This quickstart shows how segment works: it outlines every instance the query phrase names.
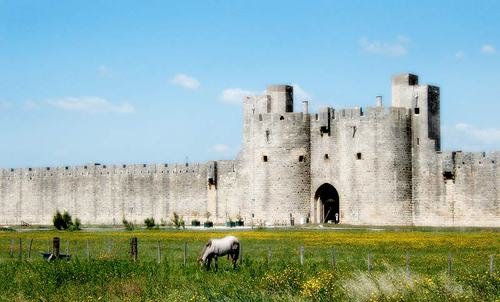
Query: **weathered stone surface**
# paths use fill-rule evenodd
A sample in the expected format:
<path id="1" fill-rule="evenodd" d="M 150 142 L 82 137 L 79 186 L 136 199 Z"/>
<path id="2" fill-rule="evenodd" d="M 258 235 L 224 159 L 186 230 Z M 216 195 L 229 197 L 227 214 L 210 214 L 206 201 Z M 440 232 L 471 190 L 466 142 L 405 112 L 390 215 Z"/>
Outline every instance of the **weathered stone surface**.
<path id="1" fill-rule="evenodd" d="M 298 223 L 307 221 L 320 222 L 337 219 L 341 223 L 360 225 L 500 226 L 499 162 L 500 152 L 485 153 L 441 152 L 439 87 L 418 84 L 418 76 L 404 74 L 393 77 L 392 106 L 384 108 L 379 98 L 377 107 L 344 109 L 322 108 L 319 113 L 293 112 L 293 87 L 284 85 L 270 86 L 264 96 L 250 96 L 243 100 L 243 147 L 235 160 L 208 162 L 204 164 L 106 165 L 90 165 L 73 167 L 0 169 L 0 224 L 49 224 L 56 210 L 67 210 L 86 224 L 120 224 L 123 218 L 140 224 L 147 217 L 169 220 L 174 211 L 188 221 L 196 217 L 202 220 L 207 211 L 211 214 L 210 219 L 218 223 L 241 216 L 249 224 L 289 224 L 292 217 Z M 330 187 L 327 196 L 323 190 Z"/>

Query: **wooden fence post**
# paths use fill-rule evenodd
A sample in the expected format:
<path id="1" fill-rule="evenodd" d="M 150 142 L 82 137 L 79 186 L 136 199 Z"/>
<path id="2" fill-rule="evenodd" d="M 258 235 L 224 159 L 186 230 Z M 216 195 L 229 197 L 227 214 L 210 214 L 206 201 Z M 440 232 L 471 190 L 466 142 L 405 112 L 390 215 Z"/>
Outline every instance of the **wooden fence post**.
<path id="1" fill-rule="evenodd" d="M 372 266 L 371 263 L 371 254 L 369 251 L 368 256 L 368 273 L 371 273 Z"/>
<path id="2" fill-rule="evenodd" d="M 54 255 L 56 259 L 60 257 L 60 238 L 58 237 L 54 237 L 53 240 L 53 255 Z"/>
<path id="3" fill-rule="evenodd" d="M 31 258 L 31 254 L 33 239 L 32 237 L 29 244 L 28 255 L 28 259 L 30 262 Z"/>
<path id="4" fill-rule="evenodd" d="M 90 260 L 90 255 L 89 242 L 87 238 L 86 243 L 86 252 L 87 260 Z"/>
<path id="5" fill-rule="evenodd" d="M 240 266 L 243 262 L 243 249 L 241 245 L 240 244 L 240 248 L 239 246 L 240 250 L 239 260 Z"/>
<path id="6" fill-rule="evenodd" d="M 489 268 L 489 272 L 490 276 L 493 274 L 494 270 L 494 255 L 490 255 Z"/>
<path id="7" fill-rule="evenodd" d="M 304 263 L 304 246 L 300 246 L 300 264 L 303 265 Z"/>
<path id="8" fill-rule="evenodd" d="M 410 277 L 410 257 L 408 252 L 407 251 L 406 258 L 406 276 L 408 280 Z"/>
<path id="9" fill-rule="evenodd" d="M 184 242 L 183 251 L 183 265 L 186 266 L 187 260 L 187 242 Z"/>
<path id="10" fill-rule="evenodd" d="M 160 264 L 161 262 L 161 251 L 160 242 L 158 239 L 157 244 L 157 263 Z"/>
<path id="11" fill-rule="evenodd" d="M 19 261 L 22 261 L 23 255 L 22 239 L 20 237 L 19 239 Z"/>
<path id="12" fill-rule="evenodd" d="M 11 238 L 10 242 L 10 246 L 9 253 L 10 257 L 13 257 L 14 251 L 14 239 Z"/>
<path id="13" fill-rule="evenodd" d="M 451 276 L 452 272 L 452 256 L 450 252 L 448 255 L 448 268 L 447 270 L 448 276 Z"/>
<path id="14" fill-rule="evenodd" d="M 133 237 L 131 240 L 131 257 L 133 261 L 137 261 L 138 257 L 138 244 L 137 237 Z"/>

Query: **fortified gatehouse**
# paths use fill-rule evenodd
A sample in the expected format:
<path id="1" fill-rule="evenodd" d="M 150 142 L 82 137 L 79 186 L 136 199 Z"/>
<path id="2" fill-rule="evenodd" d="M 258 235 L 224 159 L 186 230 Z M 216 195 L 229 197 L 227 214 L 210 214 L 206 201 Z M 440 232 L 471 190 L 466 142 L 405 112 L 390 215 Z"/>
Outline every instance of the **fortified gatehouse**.
<path id="1" fill-rule="evenodd" d="M 249 224 L 289 224 L 292 217 L 296 224 L 309 222 L 320 223 L 327 222 L 360 225 L 500 226 L 500 204 L 499 152 L 484 153 L 446 152 L 441 151 L 440 110 L 440 91 L 438 87 L 420 84 L 417 75 L 403 74 L 392 78 L 392 106 L 385 107 L 378 96 L 374 107 L 346 109 L 323 108 L 317 113 L 308 113 L 308 103 L 304 101 L 301 113 L 294 110 L 293 87 L 285 85 L 270 86 L 264 95 L 246 97 L 243 101 L 243 140 L 242 149 L 235 160 L 190 164 L 114 165 L 97 164 L 69 167 L 0 169 L 0 224 L 49 224 L 56 209 L 68 211 L 81 219 L 83 224 L 120 224 L 123 218 L 141 223 L 147 217 L 168 220 L 175 211 L 187 220 L 204 217 L 208 211 L 211 220 L 220 223 L 240 216 Z"/>

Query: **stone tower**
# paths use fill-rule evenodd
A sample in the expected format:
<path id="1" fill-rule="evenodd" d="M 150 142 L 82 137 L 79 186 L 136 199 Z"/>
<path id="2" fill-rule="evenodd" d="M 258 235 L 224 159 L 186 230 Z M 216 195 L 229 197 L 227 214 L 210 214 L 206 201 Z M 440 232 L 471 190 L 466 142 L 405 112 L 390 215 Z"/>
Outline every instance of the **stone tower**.
<path id="1" fill-rule="evenodd" d="M 266 94 L 262 96 L 247 97 L 244 101 L 244 125 L 242 157 L 242 172 L 248 186 L 245 190 L 247 191 L 243 198 L 247 209 L 253 213 L 257 221 L 289 223 L 291 217 L 295 220 L 306 218 L 309 212 L 310 186 L 310 131 L 309 114 L 301 112 L 293 112 L 293 87 L 286 85 L 268 86 Z"/>

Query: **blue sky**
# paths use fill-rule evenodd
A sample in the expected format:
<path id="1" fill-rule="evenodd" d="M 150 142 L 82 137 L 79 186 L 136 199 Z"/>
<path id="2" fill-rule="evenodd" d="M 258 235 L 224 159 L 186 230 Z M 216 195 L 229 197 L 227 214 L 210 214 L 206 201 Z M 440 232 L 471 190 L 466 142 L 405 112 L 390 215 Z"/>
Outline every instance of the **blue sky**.
<path id="1" fill-rule="evenodd" d="M 396 73 L 411 72 L 420 75 L 420 82 L 439 85 L 441 89 L 441 107 L 443 150 L 500 150 L 500 40 L 500 1 L 294 1 L 0 1 L 0 167 L 57 166 L 95 162 L 114 163 L 199 162 L 213 159 L 229 159 L 235 157 L 241 143 L 241 107 L 238 101 L 242 94 L 263 91 L 268 84 L 285 83 L 295 85 L 298 99 L 309 99 L 313 111 L 326 104 L 337 108 L 373 105 L 377 94 L 384 95 L 385 105 L 390 103 L 390 77 Z"/>

